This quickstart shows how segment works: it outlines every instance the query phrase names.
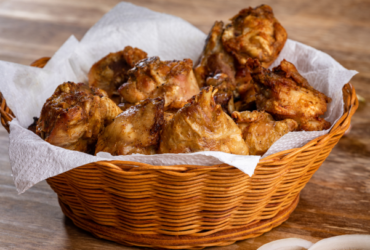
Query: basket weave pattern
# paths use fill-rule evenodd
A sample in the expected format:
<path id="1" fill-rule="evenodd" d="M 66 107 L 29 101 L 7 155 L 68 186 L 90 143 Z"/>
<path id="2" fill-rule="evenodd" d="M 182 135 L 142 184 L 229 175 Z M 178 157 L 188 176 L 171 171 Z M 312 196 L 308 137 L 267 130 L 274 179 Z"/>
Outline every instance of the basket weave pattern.
<path id="1" fill-rule="evenodd" d="M 255 237 L 284 222 L 297 205 L 300 192 L 331 151 L 344 133 L 349 127 L 351 118 L 358 106 L 358 102 L 353 86 L 348 84 L 343 88 L 345 107 L 345 112 L 329 133 L 311 141 L 303 147 L 280 152 L 262 159 L 257 166 L 254 175 L 250 177 L 234 167 L 224 164 L 212 166 L 193 166 L 189 165 L 167 166 L 156 166 L 135 162 L 114 161 L 90 163 L 46 180 L 58 195 L 63 212 L 73 220 L 75 224 L 99 237 L 116 241 L 124 245 L 147 246 L 159 248 L 179 249 L 188 248 L 197 249 L 209 246 L 221 246 L 230 244 L 238 240 Z M 1 122 L 9 132 L 9 123 L 14 116 L 0 92 L 0 102 Z M 48 59 L 42 58 L 31 65 L 43 67 Z"/>

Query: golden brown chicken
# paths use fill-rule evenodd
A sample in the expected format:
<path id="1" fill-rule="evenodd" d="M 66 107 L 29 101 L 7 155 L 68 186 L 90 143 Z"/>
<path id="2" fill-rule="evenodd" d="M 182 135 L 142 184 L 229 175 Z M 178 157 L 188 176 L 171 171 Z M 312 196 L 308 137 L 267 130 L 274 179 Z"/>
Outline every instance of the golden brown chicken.
<path id="1" fill-rule="evenodd" d="M 170 122 L 170 119 L 171 121 L 175 113 L 168 112 L 164 112 L 164 124 L 166 124 Z"/>
<path id="2" fill-rule="evenodd" d="M 136 63 L 145 58 L 147 58 L 147 53 L 137 48 L 133 48 L 130 46 L 126 46 L 124 50 L 109 54 L 94 64 L 90 70 L 88 74 L 89 86 L 96 87 L 105 90 L 110 98 L 112 98 L 118 105 L 120 98 L 117 92 L 118 87 L 127 81 L 127 71 L 135 66 Z"/>
<path id="3" fill-rule="evenodd" d="M 239 101 L 235 102 L 235 110 L 237 111 L 254 110 L 256 109 L 255 99 L 256 100 L 255 96 L 256 96 L 255 90 L 252 78 L 250 72 L 249 68 L 244 65 L 244 67 L 241 67 L 237 70 L 235 78 L 236 80 L 236 89 L 234 92 L 234 97 Z"/>
<path id="4" fill-rule="evenodd" d="M 93 152 L 99 134 L 105 126 L 112 122 L 115 117 L 121 112 L 120 108 L 111 100 L 107 96 L 106 92 L 99 89 L 89 87 L 81 83 L 77 84 L 69 81 L 58 86 L 53 95 L 47 100 L 42 109 L 40 117 L 37 123 L 36 132 L 42 139 L 54 145 L 68 149 L 84 152 Z"/>
<path id="5" fill-rule="evenodd" d="M 244 92 L 240 92 L 238 100 L 235 104 L 234 102 L 234 110 L 237 111 L 255 110 L 256 108 L 256 102 L 255 104 L 256 98 L 256 94 L 254 86 L 252 82 L 250 84 L 246 84 L 246 86 L 241 90 Z"/>
<path id="6" fill-rule="evenodd" d="M 215 92 L 212 86 L 202 90 L 199 94 L 193 97 L 183 108 L 179 110 L 165 126 L 162 132 L 159 153 L 187 153 L 201 151 L 219 151 L 241 155 L 248 155 L 248 148 L 241 135 L 241 131 L 235 123 L 222 109 L 220 105 L 216 104 L 213 98 Z"/>
<path id="7" fill-rule="evenodd" d="M 242 131 L 243 138 L 248 146 L 250 155 L 263 155 L 272 145 L 275 142 L 284 135 L 291 131 L 296 130 L 298 126 L 297 122 L 291 119 L 286 119 L 282 121 L 275 121 L 271 115 L 263 111 L 254 111 L 252 112 L 248 111 L 240 112 L 235 111 L 232 115 L 239 127 Z"/>
<path id="8" fill-rule="evenodd" d="M 248 59 L 248 65 L 252 72 L 252 76 L 255 84 L 256 94 L 256 102 L 258 110 L 264 110 L 271 114 L 275 119 L 280 120 L 289 118 L 295 120 L 299 126 L 298 130 L 314 131 L 315 130 L 322 130 L 330 128 L 331 124 L 320 117 L 327 111 L 327 104 L 332 100 L 324 94 L 311 87 L 305 78 L 301 76 L 293 64 L 283 60 L 280 65 L 271 71 L 262 67 L 258 60 L 254 60 Z"/>
<path id="9" fill-rule="evenodd" d="M 105 128 L 103 132 L 99 137 L 95 152 L 96 154 L 101 151 L 110 153 L 113 155 L 127 155 L 136 153 L 149 155 L 150 154 L 155 154 L 158 147 L 159 139 L 159 135 L 164 122 L 164 98 L 158 98 L 156 99 L 147 99 L 128 109 L 116 117 L 114 121 L 110 125 Z"/>
<path id="10" fill-rule="evenodd" d="M 121 103 L 117 105 L 119 106 L 118 107 L 123 111 L 125 111 L 133 106 L 135 106 L 135 104 L 127 103 Z"/>
<path id="11" fill-rule="evenodd" d="M 221 39 L 223 32 L 223 27 L 224 25 L 222 21 L 216 21 L 211 30 L 206 40 L 206 44 L 205 45 L 198 64 L 194 69 L 195 76 L 200 87 L 206 86 L 206 80 L 208 77 L 212 77 L 219 73 L 223 73 L 227 75 L 232 83 L 234 83 L 235 71 L 234 58 L 224 50 Z"/>
<path id="12" fill-rule="evenodd" d="M 188 99 L 199 93 L 199 88 L 192 69 L 192 62 L 189 58 L 182 61 L 162 61 L 157 57 L 152 57 L 143 60 L 132 69 L 128 71 L 128 81 L 120 87 L 118 91 L 124 99 L 124 102 L 132 103 L 133 104 L 148 98 L 154 98 L 163 96 L 165 99 L 165 107 L 169 108 L 178 109 L 185 105 Z"/>
<path id="13" fill-rule="evenodd" d="M 222 73 L 221 73 L 211 77 L 207 78 L 206 85 L 208 86 L 212 86 L 218 90 L 214 96 L 214 97 L 216 104 L 220 104 L 223 109 L 226 113 L 231 114 L 234 110 L 234 104 L 233 91 L 235 90 L 235 86 L 234 85 L 226 74 Z"/>
<path id="14" fill-rule="evenodd" d="M 282 50 L 287 39 L 287 34 L 285 30 L 275 17 L 271 7 L 267 5 L 262 5 L 255 8 L 250 7 L 242 10 L 235 16 L 231 19 L 232 23 L 227 25 L 223 33 L 222 38 L 224 48 L 234 56 L 241 65 L 245 65 L 248 58 L 258 59 L 264 67 L 270 66 Z"/>

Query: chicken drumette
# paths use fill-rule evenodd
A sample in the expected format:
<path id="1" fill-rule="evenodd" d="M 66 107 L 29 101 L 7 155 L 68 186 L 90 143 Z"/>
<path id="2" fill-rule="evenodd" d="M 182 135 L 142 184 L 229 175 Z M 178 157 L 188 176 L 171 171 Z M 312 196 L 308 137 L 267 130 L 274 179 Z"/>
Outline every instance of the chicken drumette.
<path id="1" fill-rule="evenodd" d="M 165 107 L 168 109 L 178 109 L 185 105 L 188 99 L 199 93 L 199 88 L 192 69 L 192 62 L 189 58 L 182 61 L 162 61 L 157 57 L 152 57 L 143 60 L 132 69 L 128 71 L 128 81 L 119 88 L 120 95 L 124 98 L 124 102 L 132 103 L 133 104 L 148 98 L 164 97 L 165 101 Z"/>
<path id="2" fill-rule="evenodd" d="M 243 155 L 248 155 L 248 149 L 246 144 L 241 135 L 241 131 L 235 123 L 222 109 L 220 105 L 216 104 L 213 98 L 215 92 L 212 86 L 202 90 L 199 94 L 193 97 L 183 108 L 179 110 L 165 126 L 161 134 L 161 139 L 159 153 L 187 153 L 201 151 L 220 151 L 228 153 Z"/>
<path id="3" fill-rule="evenodd" d="M 255 84 L 256 94 L 256 102 L 258 110 L 264 110 L 272 115 L 275 119 L 280 120 L 289 118 L 295 120 L 299 126 L 298 130 L 313 131 L 326 129 L 330 128 L 331 124 L 320 117 L 327 111 L 327 104 L 332 100 L 324 94 L 311 87 L 305 78 L 301 76 L 293 64 L 284 60 L 276 67 L 271 71 L 262 67 L 259 61 L 248 59 L 248 65 L 252 72 L 253 80 Z"/>
<path id="4" fill-rule="evenodd" d="M 248 146 L 250 155 L 263 155 L 272 145 L 275 142 L 281 137 L 291 131 L 296 130 L 298 126 L 297 122 L 291 119 L 286 119 L 282 121 L 275 121 L 271 115 L 263 111 L 255 111 L 251 112 L 249 111 L 239 112 L 234 111 L 232 115 L 239 127 L 242 131 L 243 138 Z"/>
<path id="5" fill-rule="evenodd" d="M 285 30 L 275 17 L 271 7 L 267 5 L 262 5 L 255 8 L 250 7 L 242 10 L 235 16 L 231 19 L 232 23 L 227 25 L 223 33 L 222 38 L 224 48 L 234 56 L 241 65 L 245 65 L 248 58 L 258 59 L 264 67 L 268 67 L 277 57 L 284 46 L 287 39 L 287 34 Z"/>
<path id="6" fill-rule="evenodd" d="M 111 53 L 106 56 L 94 64 L 90 70 L 88 74 L 89 86 L 96 87 L 105 90 L 110 98 L 112 98 L 118 105 L 120 98 L 117 92 L 118 87 L 127 81 L 127 71 L 135 66 L 136 63 L 145 58 L 147 58 L 147 53 L 137 48 L 133 48 L 130 46 L 126 46 L 123 50 L 115 53 Z"/>
<path id="7" fill-rule="evenodd" d="M 99 89 L 89 87 L 81 83 L 77 84 L 70 82 L 60 84 L 52 96 L 47 100 L 42 109 L 40 117 L 37 123 L 36 132 L 42 139 L 54 145 L 68 149 L 85 152 L 93 152 L 98 135 L 106 125 L 110 124 L 117 115 L 123 111 L 111 100 L 107 96 L 106 92 Z"/>
<path id="8" fill-rule="evenodd" d="M 97 153 L 102 151 L 111 153 L 113 155 L 127 155 L 137 153 L 149 155 L 150 154 L 155 154 L 158 147 L 160 132 L 164 123 L 164 98 L 157 98 L 155 99 L 147 99 L 128 109 L 116 117 L 114 121 L 110 125 L 105 128 L 103 132 L 99 137 L 95 152 Z"/>

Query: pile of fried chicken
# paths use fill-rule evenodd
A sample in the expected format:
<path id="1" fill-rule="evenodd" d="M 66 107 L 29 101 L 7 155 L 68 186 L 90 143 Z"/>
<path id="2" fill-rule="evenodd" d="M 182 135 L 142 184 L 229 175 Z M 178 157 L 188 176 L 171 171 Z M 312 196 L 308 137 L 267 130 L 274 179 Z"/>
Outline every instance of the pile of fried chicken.
<path id="1" fill-rule="evenodd" d="M 293 64 L 285 60 L 272 70 L 268 69 L 282 50 L 287 39 L 287 33 L 275 17 L 270 6 L 262 5 L 258 7 L 243 9 L 226 25 L 221 21 L 216 21 L 207 37 L 202 54 L 194 67 L 191 59 L 163 61 L 158 57 L 147 57 L 147 53 L 138 48 L 127 46 L 121 51 L 107 55 L 93 65 L 88 75 L 88 84 L 68 82 L 61 84 L 44 105 L 36 125 L 36 133 L 51 144 L 68 149 L 94 154 L 107 151 L 113 155 L 177 153 L 187 153 L 201 151 L 219 151 L 241 155 L 263 155 L 276 140 L 291 131 L 318 131 L 330 128 L 331 124 L 320 117 L 326 112 L 330 98 L 311 87 L 305 78 L 301 76 Z"/>

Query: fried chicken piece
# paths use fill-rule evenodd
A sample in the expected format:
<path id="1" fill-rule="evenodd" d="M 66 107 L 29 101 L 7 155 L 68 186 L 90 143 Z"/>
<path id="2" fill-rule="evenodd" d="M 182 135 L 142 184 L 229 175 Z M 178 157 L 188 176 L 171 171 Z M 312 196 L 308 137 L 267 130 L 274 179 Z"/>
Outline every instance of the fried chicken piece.
<path id="1" fill-rule="evenodd" d="M 282 50 L 287 39 L 287 34 L 285 30 L 275 17 L 271 7 L 267 5 L 262 5 L 255 8 L 250 7 L 242 10 L 235 16 L 231 19 L 232 23 L 227 25 L 222 36 L 222 41 L 225 49 L 232 54 L 238 61 L 242 65 L 246 64 L 248 58 L 258 59 L 262 64 L 262 66 L 266 68 L 272 64 Z"/>
<path id="2" fill-rule="evenodd" d="M 206 44 L 205 45 L 198 64 L 194 69 L 195 76 L 200 87 L 206 86 L 206 79 L 220 73 L 226 74 L 229 78 L 231 82 L 234 82 L 235 72 L 234 59 L 231 55 L 227 53 L 223 47 L 221 39 L 223 32 L 223 27 L 224 25 L 222 21 L 216 21 L 213 26 L 206 40 Z"/>
<path id="3" fill-rule="evenodd" d="M 207 78 L 206 85 L 208 86 L 212 86 L 218 90 L 214 96 L 214 97 L 216 104 L 220 104 L 223 109 L 225 112 L 231 114 L 235 110 L 234 106 L 233 91 L 235 90 L 235 86 L 234 85 L 226 74 L 222 73 L 221 73 L 211 77 Z"/>
<path id="4" fill-rule="evenodd" d="M 42 109 L 40 117 L 37 122 L 36 133 L 44 140 L 56 146 L 62 147 L 67 149 L 79 151 L 88 153 L 93 151 L 99 134 L 105 126 L 112 122 L 115 117 L 121 112 L 120 108 L 111 100 L 107 96 L 106 92 L 99 89 L 88 87 L 82 83 L 76 84 L 72 82 L 67 82 L 58 86 L 53 95 L 47 100 Z"/>
<path id="5" fill-rule="evenodd" d="M 155 154 L 158 147 L 160 132 L 164 123 L 164 98 L 158 98 L 156 99 L 147 99 L 128 109 L 116 117 L 114 121 L 110 125 L 105 128 L 103 132 L 99 137 L 95 152 L 95 154 L 102 151 L 111 153 L 113 155 L 128 155 L 136 153 L 149 155 L 151 154 Z"/>
<path id="6" fill-rule="evenodd" d="M 258 110 L 264 110 L 271 114 L 276 120 L 289 119 L 293 119 L 297 122 L 299 126 L 298 130 L 314 131 L 318 131 L 330 128 L 331 124 L 320 117 L 327 111 L 327 104 L 332 100 L 324 94 L 311 87 L 305 78 L 301 76 L 293 64 L 285 60 L 282 61 L 280 65 L 276 67 L 271 71 L 262 67 L 258 60 L 254 60 L 248 59 L 248 65 L 252 71 L 252 76 L 255 84 L 256 94 L 256 101 Z"/>
<path id="7" fill-rule="evenodd" d="M 242 137 L 241 131 L 235 123 L 222 109 L 220 105 L 216 104 L 213 98 L 216 92 L 212 86 L 202 90 L 199 94 L 193 97 L 183 108 L 178 111 L 168 123 L 164 126 L 161 136 L 161 140 L 159 150 L 160 153 L 187 153 L 201 151 L 220 151 L 228 153 L 243 155 L 248 155 L 248 149 L 246 144 Z"/>
<path id="8" fill-rule="evenodd" d="M 318 117 L 311 117 L 307 119 L 301 119 L 299 124 L 300 130 L 305 131 L 319 131 L 328 129 L 331 127 L 331 123 L 327 121 L 322 118 Z"/>
<path id="9" fill-rule="evenodd" d="M 121 103 L 117 105 L 119 106 L 118 107 L 123 111 L 125 111 L 133 106 L 135 106 L 135 104 L 125 103 Z"/>
<path id="10" fill-rule="evenodd" d="M 118 89 L 125 102 L 132 103 L 136 103 L 142 100 L 164 96 L 165 100 L 165 107 L 169 109 L 173 108 L 178 109 L 185 105 L 188 99 L 199 93 L 199 88 L 192 69 L 192 59 L 185 59 L 182 61 L 162 61 L 157 57 L 152 57 L 141 61 L 132 69 L 128 71 L 129 80 Z"/>
<path id="11" fill-rule="evenodd" d="M 127 81 L 127 71 L 135 66 L 136 63 L 145 58 L 147 58 L 147 53 L 137 48 L 133 48 L 130 46 L 126 46 L 124 50 L 109 54 L 94 64 L 90 70 L 88 74 L 88 80 L 90 86 L 99 88 L 105 90 L 110 98 L 112 98 L 118 105 L 120 98 L 117 92 L 118 87 Z"/>
<path id="12" fill-rule="evenodd" d="M 232 115 L 240 129 L 242 130 L 242 135 L 249 149 L 249 155 L 263 155 L 272 145 L 275 142 L 284 135 L 291 131 L 296 130 L 298 126 L 297 122 L 291 119 L 287 119 L 280 121 L 275 121 L 271 115 L 263 111 L 254 111 L 252 112 L 248 111 L 240 112 L 235 111 Z"/>
<path id="13" fill-rule="evenodd" d="M 164 112 L 164 124 L 166 124 L 170 122 L 170 119 L 171 121 L 174 115 L 174 113 Z"/>
<path id="14" fill-rule="evenodd" d="M 236 76 L 236 89 L 234 92 L 234 96 L 238 101 L 234 104 L 236 112 L 237 111 L 254 110 L 256 109 L 255 99 L 256 101 L 255 95 L 256 95 L 254 86 L 252 78 L 250 72 L 249 68 L 245 67 L 245 64 L 244 67 L 240 67 L 237 71 Z"/>
<path id="15" fill-rule="evenodd" d="M 239 101 L 237 101 L 234 105 L 235 112 L 236 111 L 256 110 L 256 94 L 255 89 L 253 83 L 249 83 L 251 84 L 246 84 L 242 90 L 239 95 Z"/>

